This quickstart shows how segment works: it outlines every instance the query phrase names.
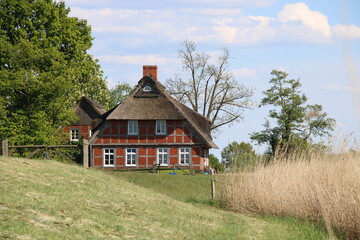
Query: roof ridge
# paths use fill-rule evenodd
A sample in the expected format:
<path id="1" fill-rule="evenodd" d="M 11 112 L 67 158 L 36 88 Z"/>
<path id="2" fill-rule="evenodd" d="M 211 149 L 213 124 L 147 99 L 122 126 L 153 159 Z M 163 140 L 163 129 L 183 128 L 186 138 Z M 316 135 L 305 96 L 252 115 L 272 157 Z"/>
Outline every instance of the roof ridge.
<path id="1" fill-rule="evenodd" d="M 212 141 L 211 134 L 209 137 L 211 138 L 209 139 L 207 139 L 207 136 L 204 136 L 204 134 L 202 130 L 200 129 L 199 128 L 196 123 L 194 123 L 190 116 L 176 105 L 177 104 L 181 104 L 181 105 L 197 115 L 200 116 L 205 119 L 210 123 L 212 122 L 207 118 L 201 114 L 192 109 L 188 107 L 184 104 L 174 98 L 163 89 L 161 89 L 161 93 L 165 95 L 165 96 L 180 113 L 187 119 L 190 124 L 207 144 L 208 144 L 212 147 L 217 148 L 219 147 Z M 210 144 L 209 141 L 209 140 L 210 140 Z"/>
<path id="2" fill-rule="evenodd" d="M 103 106 L 98 102 L 89 98 L 90 97 L 84 96 L 80 99 L 79 103 L 79 105 L 82 99 L 83 99 L 92 107 L 94 111 L 96 111 L 97 114 L 101 116 L 103 114 L 106 112 Z M 99 109 L 100 106 L 100 109 L 104 109 L 104 110 L 102 113 Z M 99 105 L 99 107 L 97 106 L 95 105 Z"/>

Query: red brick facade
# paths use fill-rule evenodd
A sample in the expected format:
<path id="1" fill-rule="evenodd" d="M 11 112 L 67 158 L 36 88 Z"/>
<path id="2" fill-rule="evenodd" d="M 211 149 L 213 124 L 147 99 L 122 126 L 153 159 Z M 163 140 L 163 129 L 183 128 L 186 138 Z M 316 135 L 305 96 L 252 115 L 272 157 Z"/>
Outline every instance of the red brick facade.
<path id="1" fill-rule="evenodd" d="M 88 140 L 91 136 L 91 132 L 92 126 L 91 126 L 85 125 L 87 126 L 66 126 L 64 129 L 65 134 L 68 134 L 69 138 L 68 137 L 69 141 L 73 140 L 71 138 L 71 130 L 78 130 L 79 134 L 79 139 L 74 141 L 77 141 L 81 139 L 85 139 Z"/>
<path id="2" fill-rule="evenodd" d="M 138 120 L 138 133 L 135 135 L 128 135 L 128 121 L 124 120 L 113 120 L 107 122 L 105 127 L 98 134 L 92 146 L 93 159 L 91 165 L 98 168 L 115 169 L 150 168 L 156 163 L 165 163 L 161 166 L 168 167 L 173 167 L 174 164 L 185 166 L 193 165 L 194 169 L 203 169 L 208 166 L 207 158 L 208 150 L 199 140 L 199 136 L 191 128 L 185 120 L 166 120 L 166 134 L 160 135 L 155 134 L 156 120 Z M 130 158 L 127 152 L 132 150 L 135 152 L 129 154 L 135 155 L 132 163 L 127 157 Z M 161 155 L 165 155 L 166 161 L 162 162 Z M 165 151 L 165 153 L 159 153 L 159 151 Z"/>

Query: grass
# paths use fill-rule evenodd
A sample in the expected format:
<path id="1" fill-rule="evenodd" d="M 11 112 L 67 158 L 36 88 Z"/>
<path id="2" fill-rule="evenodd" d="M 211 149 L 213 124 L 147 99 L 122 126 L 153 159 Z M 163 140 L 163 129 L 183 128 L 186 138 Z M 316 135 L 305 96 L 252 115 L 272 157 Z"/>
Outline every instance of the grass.
<path id="1" fill-rule="evenodd" d="M 150 173 L 114 172 L 114 175 L 129 182 L 135 183 L 135 184 L 152 190 L 158 193 L 166 195 L 180 201 L 187 202 L 210 204 L 211 196 L 211 191 L 210 186 L 211 176 L 207 175 L 203 175 L 199 174 L 194 176 L 184 175 L 178 170 L 176 175 L 169 175 L 168 172 L 154 173 Z"/>
<path id="2" fill-rule="evenodd" d="M 0 239 L 147 239 L 300 239 L 327 239 L 327 234 L 310 224 L 300 222 L 293 219 L 289 220 L 260 218 L 242 215 L 214 208 L 201 204 L 192 204 L 177 200 L 165 194 L 157 192 L 150 188 L 141 187 L 122 178 L 108 172 L 91 169 L 85 169 L 76 165 L 61 163 L 49 160 L 32 160 L 16 158 L 6 158 L 0 157 Z M 199 180 L 195 176 L 194 181 Z"/>
<path id="3" fill-rule="evenodd" d="M 273 163 L 267 166 L 261 166 L 252 172 L 246 172 L 225 175 L 221 178 L 225 183 L 221 183 L 222 195 L 222 200 L 228 209 L 259 214 L 285 216 L 291 216 L 299 219 L 322 222 L 330 236 L 346 237 L 348 239 L 360 239 L 360 157 L 358 153 L 351 152 L 346 154 L 319 154 L 313 153 L 301 156 L 291 156 L 286 159 L 275 159 Z"/>

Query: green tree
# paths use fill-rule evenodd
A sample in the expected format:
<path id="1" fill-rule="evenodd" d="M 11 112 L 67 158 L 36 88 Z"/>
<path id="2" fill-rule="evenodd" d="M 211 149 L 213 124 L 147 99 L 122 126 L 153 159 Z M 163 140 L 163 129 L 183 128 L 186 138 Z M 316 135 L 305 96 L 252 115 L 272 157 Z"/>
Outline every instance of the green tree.
<path id="1" fill-rule="evenodd" d="M 223 172 L 224 170 L 224 166 L 215 155 L 211 154 L 209 156 L 209 163 L 211 168 L 213 168 L 216 172 L 217 173 Z"/>
<path id="2" fill-rule="evenodd" d="M 0 107 L 2 111 L 0 115 L 0 139 L 9 138 L 12 144 L 23 144 L 28 143 L 39 144 L 56 142 L 60 137 L 56 135 L 59 126 L 64 126 L 74 119 L 73 107 L 75 103 L 81 96 L 86 95 L 106 105 L 108 98 L 106 83 L 102 76 L 99 64 L 87 51 L 92 45 L 91 29 L 84 20 L 68 16 L 70 9 L 65 7 L 65 2 L 50 0 L 1 0 L 0 5 Z"/>
<path id="3" fill-rule="evenodd" d="M 233 142 L 227 145 L 221 152 L 222 160 L 228 168 L 234 168 L 242 170 L 247 169 L 256 165 L 258 157 L 257 156 L 250 143 L 246 143 L 244 142 L 238 143 L 234 140 Z"/>
<path id="4" fill-rule="evenodd" d="M 260 144 L 269 144 L 268 154 L 273 157 L 276 151 L 286 153 L 306 147 L 310 145 L 315 137 L 321 137 L 330 135 L 335 124 L 335 120 L 327 117 L 327 113 L 323 112 L 322 106 L 317 104 L 315 105 L 306 105 L 307 97 L 300 90 L 301 85 L 299 80 L 287 79 L 288 74 L 284 72 L 274 70 L 270 73 L 274 76 L 270 81 L 271 87 L 267 90 L 263 92 L 265 96 L 261 101 L 261 105 L 271 105 L 276 108 L 269 110 L 269 118 L 274 120 L 275 126 L 271 127 L 270 119 L 267 119 L 264 125 L 265 129 L 259 132 L 255 132 L 251 134 L 251 139 Z"/>
<path id="5" fill-rule="evenodd" d="M 223 48 L 220 56 L 215 61 L 211 61 L 209 55 L 197 52 L 195 43 L 190 41 L 185 41 L 181 43 L 178 55 L 181 60 L 183 65 L 184 75 L 175 75 L 175 78 L 166 80 L 166 86 L 170 93 L 177 99 L 197 112 L 208 118 L 212 124 L 212 130 L 219 130 L 220 127 L 243 119 L 243 110 L 250 107 L 250 99 L 253 94 L 252 89 L 247 87 L 235 80 L 234 76 L 229 70 L 229 66 L 230 54 L 228 49 Z"/>
<path id="6" fill-rule="evenodd" d="M 116 106 L 124 100 L 130 93 L 132 89 L 132 87 L 127 83 L 122 83 L 124 84 L 119 84 L 110 90 L 110 100 L 109 109 L 110 109 Z"/>

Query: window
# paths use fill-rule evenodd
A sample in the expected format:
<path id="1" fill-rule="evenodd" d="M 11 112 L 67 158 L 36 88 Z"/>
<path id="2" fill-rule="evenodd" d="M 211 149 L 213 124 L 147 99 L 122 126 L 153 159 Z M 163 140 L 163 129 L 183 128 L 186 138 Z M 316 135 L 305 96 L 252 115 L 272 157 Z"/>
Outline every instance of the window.
<path id="1" fill-rule="evenodd" d="M 109 166 L 115 166 L 115 161 L 114 163 L 115 157 L 114 151 L 115 152 L 113 148 L 106 148 L 104 149 L 103 150 L 103 163 L 104 167 Z"/>
<path id="2" fill-rule="evenodd" d="M 162 135 L 166 134 L 166 121 L 164 120 L 157 120 L 156 123 L 156 134 L 158 135 Z"/>
<path id="3" fill-rule="evenodd" d="M 166 148 L 158 148 L 157 151 L 157 163 L 164 166 L 165 165 L 167 166 L 169 163 L 169 158 L 168 154 L 169 150 Z"/>
<path id="4" fill-rule="evenodd" d="M 135 149 L 126 149 L 126 166 L 136 166 L 137 162 L 137 150 Z"/>
<path id="5" fill-rule="evenodd" d="M 138 121 L 128 121 L 128 134 L 131 135 L 137 135 L 138 133 Z"/>
<path id="6" fill-rule="evenodd" d="M 151 90 L 152 90 L 150 86 L 145 86 L 143 89 L 144 92 L 151 92 Z"/>
<path id="7" fill-rule="evenodd" d="M 79 141 L 79 129 L 71 129 L 70 132 L 70 141 Z"/>
<path id="8" fill-rule="evenodd" d="M 179 164 L 190 164 L 190 148 L 179 148 Z"/>

